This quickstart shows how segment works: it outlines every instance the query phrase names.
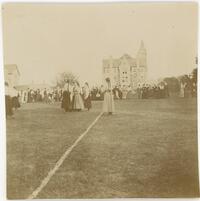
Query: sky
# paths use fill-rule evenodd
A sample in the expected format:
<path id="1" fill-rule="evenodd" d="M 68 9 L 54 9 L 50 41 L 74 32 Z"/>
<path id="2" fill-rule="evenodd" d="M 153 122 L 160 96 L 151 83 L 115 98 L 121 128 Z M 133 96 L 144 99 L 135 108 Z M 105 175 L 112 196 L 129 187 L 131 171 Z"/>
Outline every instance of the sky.
<path id="1" fill-rule="evenodd" d="M 79 77 L 80 82 L 88 81 L 91 84 L 99 84 L 102 80 L 102 60 L 111 56 L 116 59 L 126 53 L 135 58 L 142 39 L 148 54 L 147 55 L 148 79 L 155 79 L 168 76 L 175 76 L 189 73 L 196 67 L 195 58 L 197 55 L 197 25 L 198 7 L 197 3 L 167 3 L 118 3 L 72 4 L 22 3 L 5 3 L 2 8 L 3 10 L 3 42 L 4 64 L 16 64 L 20 72 L 20 84 L 41 83 L 53 83 L 57 75 L 62 72 L 71 72 Z"/>

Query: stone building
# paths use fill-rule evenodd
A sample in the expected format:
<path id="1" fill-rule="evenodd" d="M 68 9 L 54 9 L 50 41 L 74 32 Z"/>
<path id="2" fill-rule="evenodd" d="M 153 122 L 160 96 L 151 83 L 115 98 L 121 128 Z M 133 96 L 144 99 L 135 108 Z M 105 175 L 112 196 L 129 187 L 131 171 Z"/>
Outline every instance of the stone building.
<path id="1" fill-rule="evenodd" d="M 137 54 L 135 58 L 134 58 L 127 54 L 125 54 L 119 58 L 115 58 L 115 59 L 111 57 L 108 59 L 104 59 L 103 62 L 103 80 L 108 77 L 112 80 L 111 81 L 112 85 L 131 86 L 132 90 L 133 89 L 137 88 L 138 85 L 146 82 L 147 78 L 147 71 L 146 50 L 143 41 L 141 41 L 141 44 Z"/>

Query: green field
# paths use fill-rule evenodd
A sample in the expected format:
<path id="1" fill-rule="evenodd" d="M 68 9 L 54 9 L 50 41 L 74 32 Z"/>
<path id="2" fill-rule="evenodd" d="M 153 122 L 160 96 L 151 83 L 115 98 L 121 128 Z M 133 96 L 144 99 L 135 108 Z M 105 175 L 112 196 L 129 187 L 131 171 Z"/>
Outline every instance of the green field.
<path id="1" fill-rule="evenodd" d="M 129 100 L 115 101 L 116 112 L 113 116 L 103 115 L 86 135 L 73 150 L 49 182 L 36 198 L 96 198 L 149 197 L 199 197 L 198 182 L 197 149 L 197 130 L 196 99 L 171 99 L 149 100 L 135 100 Z M 58 104 L 49 105 L 36 103 L 23 105 L 15 114 L 15 119 L 7 119 L 7 197 L 10 199 L 20 199 L 27 198 L 40 184 L 62 155 L 88 127 L 101 112 L 102 102 L 93 102 L 93 107 L 91 111 L 65 113 Z"/>

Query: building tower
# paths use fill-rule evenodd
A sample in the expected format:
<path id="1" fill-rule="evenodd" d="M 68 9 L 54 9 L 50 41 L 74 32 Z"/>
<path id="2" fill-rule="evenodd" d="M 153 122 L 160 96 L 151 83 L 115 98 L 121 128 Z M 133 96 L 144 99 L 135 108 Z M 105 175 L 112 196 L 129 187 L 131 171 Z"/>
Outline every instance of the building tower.
<path id="1" fill-rule="evenodd" d="M 137 79 L 137 83 L 144 83 L 146 81 L 147 77 L 147 65 L 146 56 L 147 58 L 146 48 L 144 47 L 144 43 L 145 42 L 141 41 L 140 47 L 138 51 L 136 59 L 137 59 L 137 75 L 138 73 Z"/>

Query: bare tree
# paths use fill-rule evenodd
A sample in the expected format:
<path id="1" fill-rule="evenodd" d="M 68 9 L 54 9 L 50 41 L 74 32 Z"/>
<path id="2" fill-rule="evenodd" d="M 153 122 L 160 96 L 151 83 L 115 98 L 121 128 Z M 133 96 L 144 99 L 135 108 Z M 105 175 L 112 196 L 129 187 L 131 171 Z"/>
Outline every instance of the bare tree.
<path id="1" fill-rule="evenodd" d="M 56 79 L 56 86 L 59 87 L 64 87 L 65 83 L 69 82 L 70 83 L 72 84 L 73 83 L 77 81 L 78 81 L 78 77 L 72 73 L 70 72 L 63 72 L 59 74 Z"/>

